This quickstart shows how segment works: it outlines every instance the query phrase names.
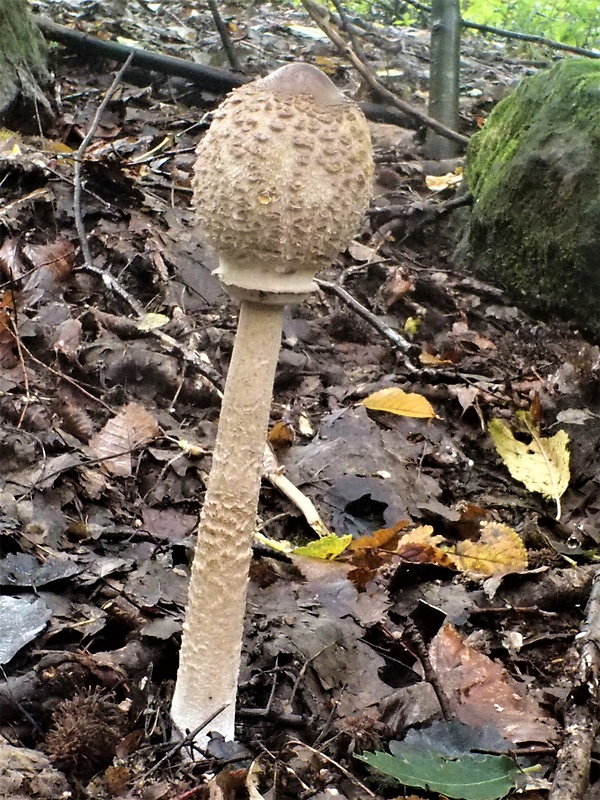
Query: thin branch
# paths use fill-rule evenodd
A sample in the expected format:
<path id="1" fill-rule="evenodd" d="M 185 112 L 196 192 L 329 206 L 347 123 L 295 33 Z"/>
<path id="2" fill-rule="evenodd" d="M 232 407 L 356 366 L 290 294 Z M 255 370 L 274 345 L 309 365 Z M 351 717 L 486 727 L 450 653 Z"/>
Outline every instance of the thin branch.
<path id="1" fill-rule="evenodd" d="M 594 577 L 582 627 L 577 639 L 579 654 L 579 662 L 573 686 L 566 701 L 567 705 L 565 714 L 563 742 L 558 754 L 554 778 L 548 800 L 580 800 L 586 795 L 589 787 L 593 745 L 600 726 L 599 712 L 600 700 L 600 571 L 597 571 Z"/>
<path id="2" fill-rule="evenodd" d="M 235 50 L 233 46 L 226 27 L 222 18 L 215 0 L 207 0 L 209 8 L 219 35 L 229 63 L 232 70 L 239 72 L 243 71 Z"/>
<path id="3" fill-rule="evenodd" d="M 464 27 L 503 37 L 540 44 L 555 49 L 593 58 L 600 58 L 600 51 L 596 50 L 583 48 L 567 44 L 543 37 L 538 35 L 515 32 L 483 24 L 468 21 L 463 19 L 462 24 Z M 431 13 L 431 7 L 422 3 L 417 0 L 403 0 L 408 4 L 421 11 L 427 13 Z"/>
<path id="4" fill-rule="evenodd" d="M 114 94 L 125 71 L 133 59 L 133 54 L 130 53 L 125 62 L 115 76 L 111 84 L 97 110 L 89 130 L 74 155 L 74 210 L 75 224 L 83 255 L 86 265 L 93 268 L 93 262 L 83 221 L 81 197 L 82 193 L 82 181 L 81 172 L 83 160 L 87 149 L 97 130 L 103 113 L 108 103 Z"/>
<path id="5" fill-rule="evenodd" d="M 158 761 L 148 770 L 144 773 L 143 778 L 146 779 L 155 772 L 166 762 L 179 752 L 185 747 L 189 747 L 193 749 L 198 749 L 194 742 L 199 733 L 207 727 L 227 706 L 225 703 L 214 712 L 192 731 L 190 731 L 180 740 Z"/>
<path id="6" fill-rule="evenodd" d="M 323 30 L 338 49 L 351 63 L 370 87 L 389 103 L 438 133 L 463 145 L 468 145 L 469 138 L 451 129 L 399 98 L 379 82 L 369 67 L 367 67 L 329 22 L 330 14 L 325 8 L 313 0 L 302 0 L 302 4 L 315 23 Z"/>
<path id="7" fill-rule="evenodd" d="M 328 293 L 337 295 L 347 305 L 385 337 L 392 342 L 393 345 L 404 353 L 410 352 L 413 348 L 412 344 L 375 315 L 371 312 L 344 289 L 336 284 L 319 279 L 315 279 L 316 284 Z M 415 367 L 407 363 L 407 367 L 414 373 Z"/>
<path id="8" fill-rule="evenodd" d="M 566 44 L 537 35 L 510 31 L 490 26 L 467 21 L 463 21 L 463 26 L 483 32 L 503 37 L 540 44 L 554 49 L 592 58 L 600 58 L 600 51 Z"/>
<path id="9" fill-rule="evenodd" d="M 348 37 L 351 46 L 356 55 L 367 68 L 368 66 L 368 61 L 365 55 L 358 37 L 356 27 L 352 25 L 349 19 L 345 8 L 340 0 L 333 0 L 333 3 L 339 15 L 340 21 L 340 26 Z"/>
<path id="10" fill-rule="evenodd" d="M 296 747 L 300 747 L 304 748 L 316 756 L 322 759 L 327 763 L 339 770 L 345 777 L 357 786 L 370 797 L 374 798 L 378 796 L 373 792 L 363 783 L 359 780 L 348 770 L 336 761 L 322 752 L 297 739 L 290 739 L 287 744 Z"/>
<path id="11" fill-rule="evenodd" d="M 224 381 L 223 377 L 219 372 L 202 360 L 199 354 L 159 329 L 152 329 L 147 333 L 161 342 L 169 352 L 177 353 L 201 375 L 211 383 L 221 398 Z M 145 310 L 138 300 L 126 290 L 114 276 L 102 269 L 93 265 L 89 266 L 86 264 L 79 269 L 98 276 L 108 288 L 126 302 L 140 320 L 146 316 Z"/>

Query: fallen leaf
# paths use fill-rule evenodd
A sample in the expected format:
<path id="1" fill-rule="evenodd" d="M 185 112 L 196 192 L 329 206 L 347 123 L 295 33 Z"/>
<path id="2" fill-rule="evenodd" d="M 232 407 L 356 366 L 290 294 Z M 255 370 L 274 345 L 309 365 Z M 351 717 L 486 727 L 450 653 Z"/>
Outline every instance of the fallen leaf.
<path id="1" fill-rule="evenodd" d="M 414 393 L 407 393 L 396 387 L 390 387 L 378 391 L 366 398 L 360 403 L 368 409 L 374 411 L 382 411 L 408 417 L 427 419 L 433 419 L 437 416 L 433 408 L 427 399 L 421 395 Z"/>
<path id="2" fill-rule="evenodd" d="M 441 687 L 448 699 L 452 712 L 467 725 L 482 726 L 490 723 L 505 738 L 515 743 L 528 742 L 550 743 L 556 740 L 556 722 L 545 713 L 534 699 L 524 694 L 524 687 L 513 679 L 504 668 L 484 654 L 477 651 L 464 640 L 452 625 L 446 623 L 430 643 L 430 658 Z"/>
<path id="3" fill-rule="evenodd" d="M 294 432 L 290 425 L 282 421 L 278 421 L 271 429 L 268 434 L 268 441 L 276 450 L 289 447 L 293 444 L 295 439 Z"/>
<path id="4" fill-rule="evenodd" d="M 413 563 L 428 563 L 452 569 L 456 568 L 454 561 L 444 544 L 444 537 L 434 534 L 434 530 L 430 525 L 421 526 L 402 536 L 398 544 L 396 551 L 404 560 Z"/>
<path id="5" fill-rule="evenodd" d="M 148 332 L 163 327 L 170 322 L 170 318 L 166 315 L 158 313 L 154 313 L 146 313 L 136 324 L 137 329 L 143 332 Z"/>
<path id="6" fill-rule="evenodd" d="M 460 173 L 448 173 L 442 176 L 426 175 L 425 180 L 426 185 L 431 191 L 438 192 L 448 188 L 454 188 L 460 185 L 463 180 L 462 169 Z"/>
<path id="7" fill-rule="evenodd" d="M 419 359 L 421 363 L 427 366 L 440 367 L 446 366 L 455 364 L 452 360 L 444 357 L 435 355 L 425 351 L 419 355 Z"/>
<path id="8" fill-rule="evenodd" d="M 394 747 L 394 754 L 380 753 L 367 753 L 356 757 L 382 773 L 392 777 L 402 784 L 421 788 L 459 800 L 497 800 L 506 796 L 516 783 L 516 778 L 520 771 L 515 761 L 507 756 L 487 755 L 471 753 L 466 753 L 450 758 L 431 749 L 414 744 L 407 744 L 403 742 L 392 742 L 390 748 Z"/>
<path id="9" fill-rule="evenodd" d="M 127 477 L 131 475 L 132 471 L 131 453 L 135 448 L 148 443 L 158 437 L 160 433 L 160 429 L 154 417 L 137 403 L 130 403 L 115 416 L 106 423 L 104 427 L 91 438 L 88 447 L 89 451 L 94 457 L 102 460 L 103 469 L 113 475 Z"/>
<path id="10" fill-rule="evenodd" d="M 304 546 L 296 547 L 292 550 L 292 554 L 297 555 L 314 558 L 328 560 L 334 559 L 346 550 L 352 541 L 352 535 L 337 536 L 336 534 L 329 534 Z"/>
<path id="11" fill-rule="evenodd" d="M 523 483 L 529 491 L 538 492 L 548 499 L 554 499 L 557 507 L 557 520 L 560 516 L 560 499 L 566 490 L 570 480 L 569 457 L 569 435 L 560 429 L 554 436 L 547 438 L 541 437 L 539 429 L 525 412 L 518 412 L 517 417 L 532 440 L 527 444 L 518 440 L 505 422 L 499 419 L 489 420 L 488 429 L 498 452 L 513 478 Z"/>
<path id="12" fill-rule="evenodd" d="M 485 577 L 498 576 L 526 569 L 528 564 L 527 551 L 518 533 L 507 525 L 495 522 L 486 522 L 481 524 L 481 536 L 477 541 L 465 540 L 457 543 L 454 549 L 453 559 L 458 569 L 471 577 Z"/>

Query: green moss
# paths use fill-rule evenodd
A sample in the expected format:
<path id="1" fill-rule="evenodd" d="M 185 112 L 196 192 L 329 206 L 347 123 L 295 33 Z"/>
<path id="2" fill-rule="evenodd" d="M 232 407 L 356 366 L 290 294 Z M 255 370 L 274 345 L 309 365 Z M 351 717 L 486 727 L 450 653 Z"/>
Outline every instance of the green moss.
<path id="1" fill-rule="evenodd" d="M 524 80 L 513 94 L 497 105 L 482 131 L 473 138 L 468 151 L 465 172 L 468 184 L 476 199 L 468 230 L 468 261 L 481 274 L 498 280 L 535 304 L 561 309 L 587 327 L 600 331 L 600 162 L 600 61 L 568 58 L 548 71 Z"/>

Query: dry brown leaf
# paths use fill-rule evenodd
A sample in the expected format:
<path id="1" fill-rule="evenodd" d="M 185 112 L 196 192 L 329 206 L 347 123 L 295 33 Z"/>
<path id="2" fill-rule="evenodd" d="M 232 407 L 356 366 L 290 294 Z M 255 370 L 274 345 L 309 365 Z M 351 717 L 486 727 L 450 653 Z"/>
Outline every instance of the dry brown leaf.
<path id="1" fill-rule="evenodd" d="M 518 533 L 507 525 L 495 522 L 486 522 L 481 524 L 481 535 L 477 541 L 465 540 L 457 543 L 453 557 L 459 570 L 472 577 L 486 577 L 497 576 L 526 569 L 528 564 L 527 551 Z"/>
<path id="2" fill-rule="evenodd" d="M 380 529 L 369 535 L 362 536 L 353 541 L 348 549 L 357 554 L 363 551 L 371 549 L 376 549 L 395 550 L 398 544 L 398 538 L 400 534 L 409 524 L 407 520 L 401 520 L 393 528 Z"/>
<path id="3" fill-rule="evenodd" d="M 396 551 L 404 560 L 413 563 L 429 563 L 453 569 L 457 568 L 452 557 L 442 545 L 445 539 L 439 535 L 435 535 L 431 526 L 425 525 L 417 528 L 401 537 Z"/>
<path id="4" fill-rule="evenodd" d="M 430 658 L 440 684 L 449 702 L 451 709 L 461 721 L 468 725 L 475 726 L 493 725 L 507 739 L 515 743 L 534 742 L 550 743 L 556 741 L 556 722 L 546 714 L 535 700 L 524 693 L 524 687 L 513 679 L 504 668 L 466 643 L 452 625 L 446 623 L 434 638 L 430 646 Z"/>
<path id="5" fill-rule="evenodd" d="M 140 446 L 148 443 L 157 437 L 160 433 L 160 429 L 154 417 L 140 405 L 136 403 L 130 403 L 115 416 L 106 423 L 104 427 L 91 438 L 88 447 L 92 455 L 99 459 L 103 459 L 102 468 L 113 475 L 125 477 L 130 476 L 132 471 L 131 451 Z"/>
<path id="6" fill-rule="evenodd" d="M 75 361 L 81 345 L 83 328 L 81 322 L 76 319 L 68 319 L 59 325 L 56 332 L 56 339 L 54 343 L 54 349 L 57 353 L 61 353 L 70 361 Z"/>
<path id="7" fill-rule="evenodd" d="M 294 444 L 295 437 L 294 432 L 290 425 L 282 421 L 278 421 L 271 429 L 268 434 L 268 442 L 272 445 L 274 449 L 278 450 L 289 447 Z"/>
<path id="8" fill-rule="evenodd" d="M 21 241 L 16 237 L 6 238 L 0 248 L 0 273 L 5 280 L 15 282 L 20 279 L 27 270 L 26 264 L 24 266 L 19 246 Z"/>

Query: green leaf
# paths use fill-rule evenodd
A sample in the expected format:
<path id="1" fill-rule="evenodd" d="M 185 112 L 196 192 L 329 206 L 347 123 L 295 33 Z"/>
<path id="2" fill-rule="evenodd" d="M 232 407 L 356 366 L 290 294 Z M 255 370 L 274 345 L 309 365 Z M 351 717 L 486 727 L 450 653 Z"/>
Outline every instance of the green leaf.
<path id="1" fill-rule="evenodd" d="M 349 545 L 352 541 L 352 535 L 337 536 L 336 534 L 329 534 L 316 541 L 311 542 L 305 546 L 296 547 L 292 552 L 295 555 L 304 556 L 321 559 L 333 559 L 340 555 Z"/>
<path id="2" fill-rule="evenodd" d="M 390 776 L 406 786 L 416 787 L 436 792 L 457 800 L 496 800 L 506 796 L 515 785 L 519 770 L 515 762 L 507 756 L 485 755 L 466 753 L 455 758 L 440 755 L 430 749 L 394 742 L 395 755 L 379 752 L 355 756 L 380 772 Z"/>

